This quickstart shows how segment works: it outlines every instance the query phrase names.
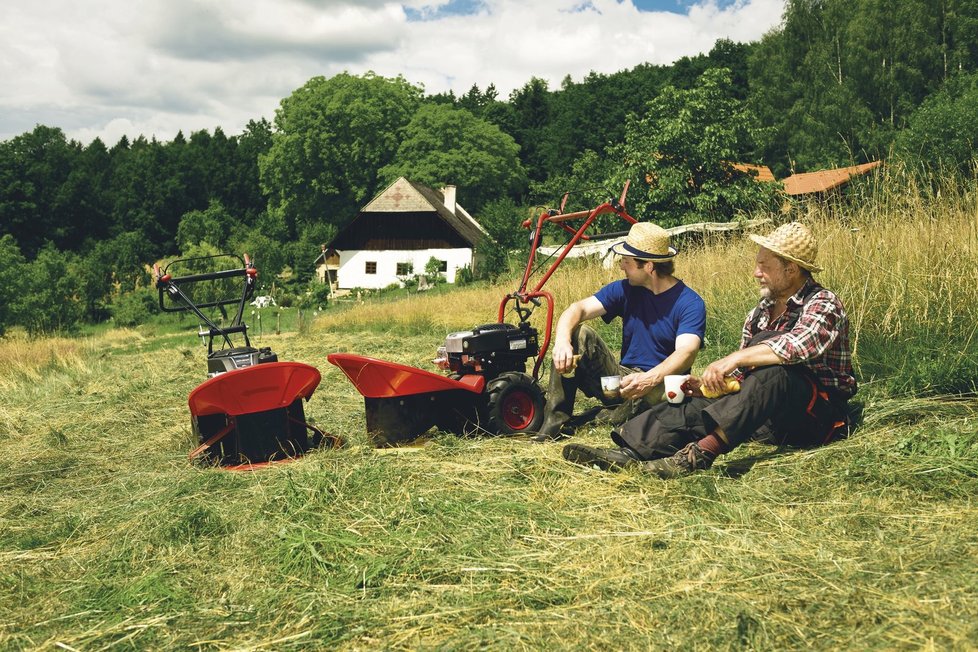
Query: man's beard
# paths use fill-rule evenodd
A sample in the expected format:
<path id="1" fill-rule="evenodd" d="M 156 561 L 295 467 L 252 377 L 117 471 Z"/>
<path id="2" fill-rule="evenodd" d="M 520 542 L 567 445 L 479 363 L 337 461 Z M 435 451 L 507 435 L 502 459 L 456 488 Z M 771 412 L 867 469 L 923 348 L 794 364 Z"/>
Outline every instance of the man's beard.
<path id="1" fill-rule="evenodd" d="M 769 300 L 773 299 L 773 293 L 769 286 L 763 286 L 759 288 L 759 294 L 762 299 Z"/>

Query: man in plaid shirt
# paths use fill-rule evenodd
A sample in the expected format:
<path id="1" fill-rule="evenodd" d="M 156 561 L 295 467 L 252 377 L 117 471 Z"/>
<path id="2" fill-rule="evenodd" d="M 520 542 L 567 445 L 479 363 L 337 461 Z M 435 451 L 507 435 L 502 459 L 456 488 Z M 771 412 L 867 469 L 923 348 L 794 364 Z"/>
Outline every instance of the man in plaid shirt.
<path id="1" fill-rule="evenodd" d="M 709 468 L 716 457 L 751 439 L 802 447 L 825 445 L 847 430 L 847 401 L 856 393 L 857 385 L 852 369 L 847 316 L 839 297 L 819 285 L 811 275 L 822 270 L 815 264 L 817 244 L 809 229 L 798 222 L 781 226 L 768 236 L 750 236 L 760 245 L 753 274 L 759 283 L 761 299 L 745 320 L 740 349 L 708 365 L 700 378 L 690 377 L 685 384 L 687 399 L 679 404 L 668 403 L 627 422 L 611 436 L 619 448 L 605 449 L 572 444 L 564 448 L 564 457 L 570 461 L 609 470 L 636 465 L 662 478 L 678 477 Z M 732 377 L 741 381 L 741 390 L 732 392 L 727 381 Z M 720 398 L 703 398 L 704 391 Z"/>

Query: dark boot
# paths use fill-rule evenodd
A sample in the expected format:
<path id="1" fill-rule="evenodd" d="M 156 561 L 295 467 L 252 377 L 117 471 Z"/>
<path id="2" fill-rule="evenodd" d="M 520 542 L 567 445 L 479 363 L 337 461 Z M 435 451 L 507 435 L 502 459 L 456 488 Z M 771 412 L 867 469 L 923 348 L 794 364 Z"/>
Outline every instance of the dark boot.
<path id="1" fill-rule="evenodd" d="M 644 470 L 663 479 L 670 479 L 689 475 L 697 471 L 709 469 L 715 457 L 700 448 L 696 442 L 692 442 L 670 457 L 647 461 L 642 464 Z"/>
<path id="2" fill-rule="evenodd" d="M 626 447 L 610 448 L 600 448 L 590 447 L 580 444 L 568 444 L 563 449 L 563 457 L 570 462 L 586 466 L 592 466 L 604 471 L 617 471 L 627 467 L 635 465 L 640 462 L 638 455 L 631 449 Z"/>

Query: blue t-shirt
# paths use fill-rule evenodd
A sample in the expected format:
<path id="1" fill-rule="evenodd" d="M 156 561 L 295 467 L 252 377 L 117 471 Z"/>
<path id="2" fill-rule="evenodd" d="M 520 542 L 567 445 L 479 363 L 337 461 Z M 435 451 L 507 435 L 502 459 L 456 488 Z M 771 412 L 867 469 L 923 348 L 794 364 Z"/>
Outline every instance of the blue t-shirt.
<path id="1" fill-rule="evenodd" d="M 617 317 L 621 317 L 623 322 L 621 361 L 623 366 L 647 370 L 657 365 L 674 352 L 677 335 L 689 333 L 698 336 L 702 342 L 705 334 L 706 314 L 705 304 L 701 297 L 681 281 L 668 290 L 657 295 L 645 287 L 630 285 L 625 278 L 604 286 L 594 295 L 607 311 L 602 317 L 607 324 Z"/>

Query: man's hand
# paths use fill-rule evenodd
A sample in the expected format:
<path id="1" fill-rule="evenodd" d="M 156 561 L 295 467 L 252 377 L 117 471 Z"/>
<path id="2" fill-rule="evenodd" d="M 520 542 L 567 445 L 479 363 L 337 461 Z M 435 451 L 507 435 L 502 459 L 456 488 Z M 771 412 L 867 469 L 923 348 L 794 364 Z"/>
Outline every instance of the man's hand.
<path id="1" fill-rule="evenodd" d="M 626 375 L 621 380 L 620 389 L 622 398 L 628 400 L 636 399 L 646 395 L 662 381 L 654 372 L 654 370 L 650 370 L 645 372 L 638 372 Z"/>
<path id="2" fill-rule="evenodd" d="M 699 380 L 699 382 L 695 388 L 698 391 L 703 386 L 709 389 L 711 393 L 718 394 L 723 394 L 726 390 L 726 377 L 732 374 L 739 366 L 736 359 L 736 354 L 731 354 L 714 362 L 707 366 Z M 688 385 L 693 388 L 694 383 L 689 382 Z"/>
<path id="3" fill-rule="evenodd" d="M 682 385 L 681 388 L 686 396 L 693 397 L 702 397 L 703 395 L 701 389 L 702 385 L 702 381 L 700 378 L 690 375 Z"/>
<path id="4" fill-rule="evenodd" d="M 725 377 L 730 375 L 738 368 L 748 369 L 758 367 L 783 364 L 781 358 L 768 346 L 761 343 L 731 353 L 707 366 L 701 377 L 701 384 L 709 388 L 712 393 L 720 394 L 725 393 Z"/>
<path id="5" fill-rule="evenodd" d="M 566 373 L 574 368 L 574 352 L 572 346 L 569 341 L 555 343 L 552 350 L 552 359 L 555 371 L 561 374 Z"/>
<path id="6" fill-rule="evenodd" d="M 571 342 L 573 330 L 583 322 L 605 314 L 605 309 L 595 296 L 590 296 L 573 303 L 560 314 L 554 333 L 552 359 L 555 371 L 561 374 L 569 373 L 574 367 L 574 352 Z"/>

